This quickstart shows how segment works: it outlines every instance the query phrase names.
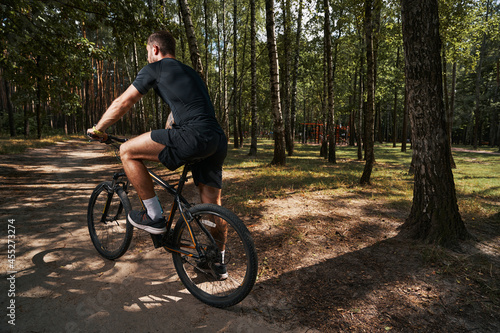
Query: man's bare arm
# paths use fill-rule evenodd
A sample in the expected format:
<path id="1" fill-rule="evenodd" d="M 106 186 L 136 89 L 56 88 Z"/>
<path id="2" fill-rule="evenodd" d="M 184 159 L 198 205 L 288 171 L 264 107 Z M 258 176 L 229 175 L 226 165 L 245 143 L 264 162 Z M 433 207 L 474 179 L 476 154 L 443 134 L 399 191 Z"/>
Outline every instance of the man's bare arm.
<path id="1" fill-rule="evenodd" d="M 173 113 L 171 112 L 168 117 L 166 124 L 166 129 L 171 129 L 173 124 L 175 124 L 173 116 Z"/>
<path id="2" fill-rule="evenodd" d="M 123 117 L 124 114 L 129 111 L 134 104 L 143 96 L 133 85 L 130 85 L 128 89 L 121 95 L 115 99 L 103 115 L 100 120 L 96 126 L 96 129 L 100 131 L 104 131 Z"/>

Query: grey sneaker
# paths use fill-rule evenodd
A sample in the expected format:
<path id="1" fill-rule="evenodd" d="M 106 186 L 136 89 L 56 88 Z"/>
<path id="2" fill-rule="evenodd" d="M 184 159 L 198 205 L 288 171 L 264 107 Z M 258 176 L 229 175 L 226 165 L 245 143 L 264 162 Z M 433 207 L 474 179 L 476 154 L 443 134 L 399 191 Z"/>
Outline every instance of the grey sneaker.
<path id="1" fill-rule="evenodd" d="M 145 210 L 142 211 L 130 211 L 130 212 L 127 218 L 130 223 L 137 228 L 144 230 L 152 234 L 161 234 L 166 232 L 166 225 L 165 220 L 163 217 L 155 222 L 150 218 Z"/>
<path id="2" fill-rule="evenodd" d="M 225 264 L 221 264 L 217 263 L 211 266 L 213 271 L 216 275 L 219 280 L 224 280 L 228 278 L 228 276 L 227 269 Z"/>

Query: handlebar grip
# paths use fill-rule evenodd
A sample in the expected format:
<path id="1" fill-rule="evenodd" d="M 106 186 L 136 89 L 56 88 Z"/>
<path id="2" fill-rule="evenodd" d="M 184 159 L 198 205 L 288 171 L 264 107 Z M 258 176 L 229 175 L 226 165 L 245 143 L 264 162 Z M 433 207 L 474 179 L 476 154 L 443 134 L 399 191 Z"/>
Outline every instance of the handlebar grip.
<path id="1" fill-rule="evenodd" d="M 91 134 L 93 133 L 88 133 L 87 131 L 86 135 L 88 138 L 93 139 L 99 139 L 100 137 L 96 135 Z"/>
<path id="2" fill-rule="evenodd" d="M 93 140 L 99 141 L 99 142 L 107 144 L 111 144 L 113 141 L 109 138 L 109 134 L 104 142 L 103 139 L 102 141 L 103 137 L 96 135 L 95 135 L 91 133 L 87 133 L 87 137 L 88 137 Z"/>
<path id="3" fill-rule="evenodd" d="M 125 142 L 129 140 L 126 138 L 119 138 L 112 135 L 107 134 L 107 140 L 105 141 L 98 140 L 103 138 L 97 135 L 93 135 L 92 133 L 88 133 L 85 135 L 91 139 L 99 141 L 106 144 L 110 144 L 114 142 L 124 143 Z"/>
<path id="4" fill-rule="evenodd" d="M 123 143 L 127 141 L 129 140 L 125 138 L 119 138 L 115 136 L 111 135 L 108 134 L 108 141 L 114 141 L 118 142 Z"/>

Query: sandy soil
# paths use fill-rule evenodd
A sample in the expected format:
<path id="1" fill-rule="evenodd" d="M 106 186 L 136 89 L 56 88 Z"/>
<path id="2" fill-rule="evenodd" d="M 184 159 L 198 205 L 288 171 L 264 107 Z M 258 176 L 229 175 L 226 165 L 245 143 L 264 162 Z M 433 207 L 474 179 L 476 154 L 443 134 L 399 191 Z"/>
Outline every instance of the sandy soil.
<path id="1" fill-rule="evenodd" d="M 469 227 L 480 241 L 463 245 L 463 252 L 457 253 L 412 242 L 399 237 L 397 229 L 403 222 L 407 212 L 398 211 L 367 189 L 365 194 L 353 191 L 351 196 L 335 197 L 326 191 L 290 193 L 287 197 L 269 198 L 256 204 L 252 216 L 242 216 L 253 235 L 259 256 L 259 279 L 254 289 L 242 303 L 225 310 L 212 308 L 199 302 L 186 291 L 176 275 L 170 256 L 162 249 L 153 250 L 147 234 L 136 232 L 130 250 L 119 260 L 109 261 L 101 258 L 90 243 L 86 223 L 86 212 L 89 195 L 98 183 L 108 179 L 119 167 L 103 145 L 74 140 L 47 148 L 31 150 L 21 155 L 0 157 L 1 232 L 0 332 L 397 332 L 500 332 L 500 264 L 500 214 Z M 7 260 L 9 219 L 15 230 L 15 263 Z M 15 326 L 8 324 L 9 304 L 15 302 Z M 185 192 L 194 202 L 197 196 L 193 186 L 189 184 Z M 238 178 L 238 171 L 224 173 L 227 183 Z M 8 296 L 13 287 L 16 296 Z"/>
<path id="2" fill-rule="evenodd" d="M 170 257 L 163 249 L 154 249 L 145 233 L 136 233 L 131 249 L 119 260 L 109 262 L 98 255 L 89 239 L 86 223 L 86 212 L 88 200 L 93 189 L 99 182 L 107 180 L 118 167 L 114 159 L 109 157 L 104 146 L 83 141 L 70 141 L 47 148 L 31 150 L 23 155 L 1 157 L 0 169 L 1 223 L 1 263 L 0 332 L 279 332 L 283 331 L 306 332 L 307 328 L 272 322 L 265 319 L 259 309 L 262 302 L 257 295 L 251 294 L 242 303 L 227 310 L 216 309 L 199 302 L 186 291 L 177 276 Z M 12 268 L 7 259 L 8 219 L 16 220 L 12 223 L 15 228 L 15 264 Z M 15 300 L 15 326 L 9 324 L 9 307 L 11 300 Z M 11 287 L 8 271 L 13 271 L 15 296 L 10 298 L 8 291 Z"/>

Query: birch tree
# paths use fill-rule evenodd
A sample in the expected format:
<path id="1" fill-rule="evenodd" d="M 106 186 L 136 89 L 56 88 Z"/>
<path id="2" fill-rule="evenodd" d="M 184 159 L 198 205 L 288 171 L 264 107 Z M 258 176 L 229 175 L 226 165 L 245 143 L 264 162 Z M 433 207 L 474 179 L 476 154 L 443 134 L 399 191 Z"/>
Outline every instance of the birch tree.
<path id="1" fill-rule="evenodd" d="M 276 165 L 286 165 L 285 143 L 282 114 L 281 110 L 280 95 L 279 69 L 275 30 L 274 7 L 274 0 L 266 0 L 266 23 L 267 45 L 269 57 L 271 101 L 272 108 L 273 122 L 274 150 L 274 156 L 271 164 Z"/>

